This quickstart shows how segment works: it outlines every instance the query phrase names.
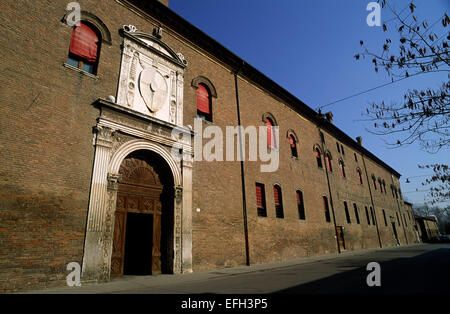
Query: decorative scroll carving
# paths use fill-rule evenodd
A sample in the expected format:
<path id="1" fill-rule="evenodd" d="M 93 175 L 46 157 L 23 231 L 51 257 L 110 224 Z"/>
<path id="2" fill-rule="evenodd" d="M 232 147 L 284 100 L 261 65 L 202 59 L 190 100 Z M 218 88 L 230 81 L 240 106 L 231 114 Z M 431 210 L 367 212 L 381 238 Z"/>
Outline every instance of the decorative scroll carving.
<path id="1" fill-rule="evenodd" d="M 115 134 L 115 130 L 112 129 L 107 127 L 99 126 L 95 126 L 94 129 L 96 133 L 96 145 L 98 146 L 102 146 L 108 148 L 112 147 L 113 139 L 113 138 Z"/>

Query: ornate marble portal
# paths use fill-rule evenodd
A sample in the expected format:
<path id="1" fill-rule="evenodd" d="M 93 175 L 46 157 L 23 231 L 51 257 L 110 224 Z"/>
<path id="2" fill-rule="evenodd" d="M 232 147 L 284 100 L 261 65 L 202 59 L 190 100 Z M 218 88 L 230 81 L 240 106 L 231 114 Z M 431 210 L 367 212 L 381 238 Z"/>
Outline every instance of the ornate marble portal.
<path id="1" fill-rule="evenodd" d="M 95 151 L 82 270 L 82 280 L 87 281 L 105 281 L 110 279 L 111 258 L 118 184 L 121 178 L 119 171 L 120 165 L 127 155 L 137 150 L 149 150 L 160 155 L 170 168 L 173 176 L 175 195 L 174 199 L 173 246 L 174 250 L 173 273 L 192 272 L 192 157 L 193 151 L 191 142 L 192 130 L 182 125 L 183 117 L 183 83 L 184 69 L 187 63 L 181 54 L 177 54 L 159 39 L 151 35 L 137 32 L 135 27 L 129 25 L 120 30 L 123 37 L 123 52 L 116 102 L 102 99 L 97 100 L 94 105 L 100 109 L 100 115 L 97 124 L 94 128 L 94 140 Z M 173 146 L 182 154 L 183 158 L 177 158 L 171 154 Z M 181 137 L 171 135 L 175 128 L 178 133 L 189 135 Z"/>

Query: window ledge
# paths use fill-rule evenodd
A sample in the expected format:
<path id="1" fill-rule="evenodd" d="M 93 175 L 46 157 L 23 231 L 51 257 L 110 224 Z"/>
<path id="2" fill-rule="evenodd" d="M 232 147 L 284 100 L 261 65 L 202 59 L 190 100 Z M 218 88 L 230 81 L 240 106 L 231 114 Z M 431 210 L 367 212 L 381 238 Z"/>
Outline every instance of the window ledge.
<path id="1" fill-rule="evenodd" d="M 68 69 L 73 70 L 81 74 L 96 80 L 99 80 L 100 78 L 98 76 L 85 71 L 73 66 L 66 63 L 63 63 L 63 66 Z"/>

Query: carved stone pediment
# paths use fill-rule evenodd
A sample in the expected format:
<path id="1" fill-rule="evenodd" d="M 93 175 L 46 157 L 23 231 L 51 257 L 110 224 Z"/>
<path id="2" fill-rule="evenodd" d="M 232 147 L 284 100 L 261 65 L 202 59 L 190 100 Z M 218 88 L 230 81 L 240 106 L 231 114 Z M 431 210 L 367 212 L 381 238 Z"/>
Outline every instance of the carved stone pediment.
<path id="1" fill-rule="evenodd" d="M 119 82 L 119 86 L 117 96 L 117 103 L 122 106 L 126 107 L 138 112 L 178 125 L 182 125 L 183 104 L 184 68 L 188 64 L 181 53 L 176 53 L 168 46 L 158 38 L 152 35 L 139 32 L 131 25 L 127 25 L 121 31 L 123 38 L 123 52 Z"/>

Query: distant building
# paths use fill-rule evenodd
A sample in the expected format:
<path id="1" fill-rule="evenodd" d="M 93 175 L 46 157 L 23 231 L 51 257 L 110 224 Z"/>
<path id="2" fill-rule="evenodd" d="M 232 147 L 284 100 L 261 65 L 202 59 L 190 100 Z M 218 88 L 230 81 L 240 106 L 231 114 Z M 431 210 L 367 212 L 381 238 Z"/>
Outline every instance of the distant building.
<path id="1" fill-rule="evenodd" d="M 0 292 L 66 284 L 67 264 L 77 261 L 82 267 L 82 281 L 105 281 L 124 274 L 180 273 L 285 260 L 314 255 L 417 243 L 411 206 L 403 202 L 399 180 L 400 174 L 362 146 L 361 136 L 354 140 L 336 126 L 331 113 L 319 114 L 253 67 L 172 11 L 165 5 L 156 1 L 123 0 L 107 1 L 81 0 L 81 25 L 72 27 L 67 24 L 73 16 L 66 9 L 67 1 L 24 1 L 3 0 L 0 4 L 0 83 L 1 96 L 0 117 Z M 279 153 L 279 166 L 276 172 L 261 172 L 262 161 L 195 161 L 194 118 L 202 118 L 201 127 L 264 126 L 270 139 L 262 147 Z M 279 140 L 272 139 L 273 126 L 279 127 Z M 183 134 L 182 140 L 172 135 L 174 130 Z M 284 56 L 273 56 L 272 63 Z M 173 155 L 174 147 L 182 159 Z"/>
<path id="2" fill-rule="evenodd" d="M 419 216 L 415 216 L 416 223 L 418 227 L 418 231 L 421 238 L 423 242 L 429 242 L 432 237 L 440 235 L 437 222 L 435 217 L 432 216 L 424 217 Z"/>

